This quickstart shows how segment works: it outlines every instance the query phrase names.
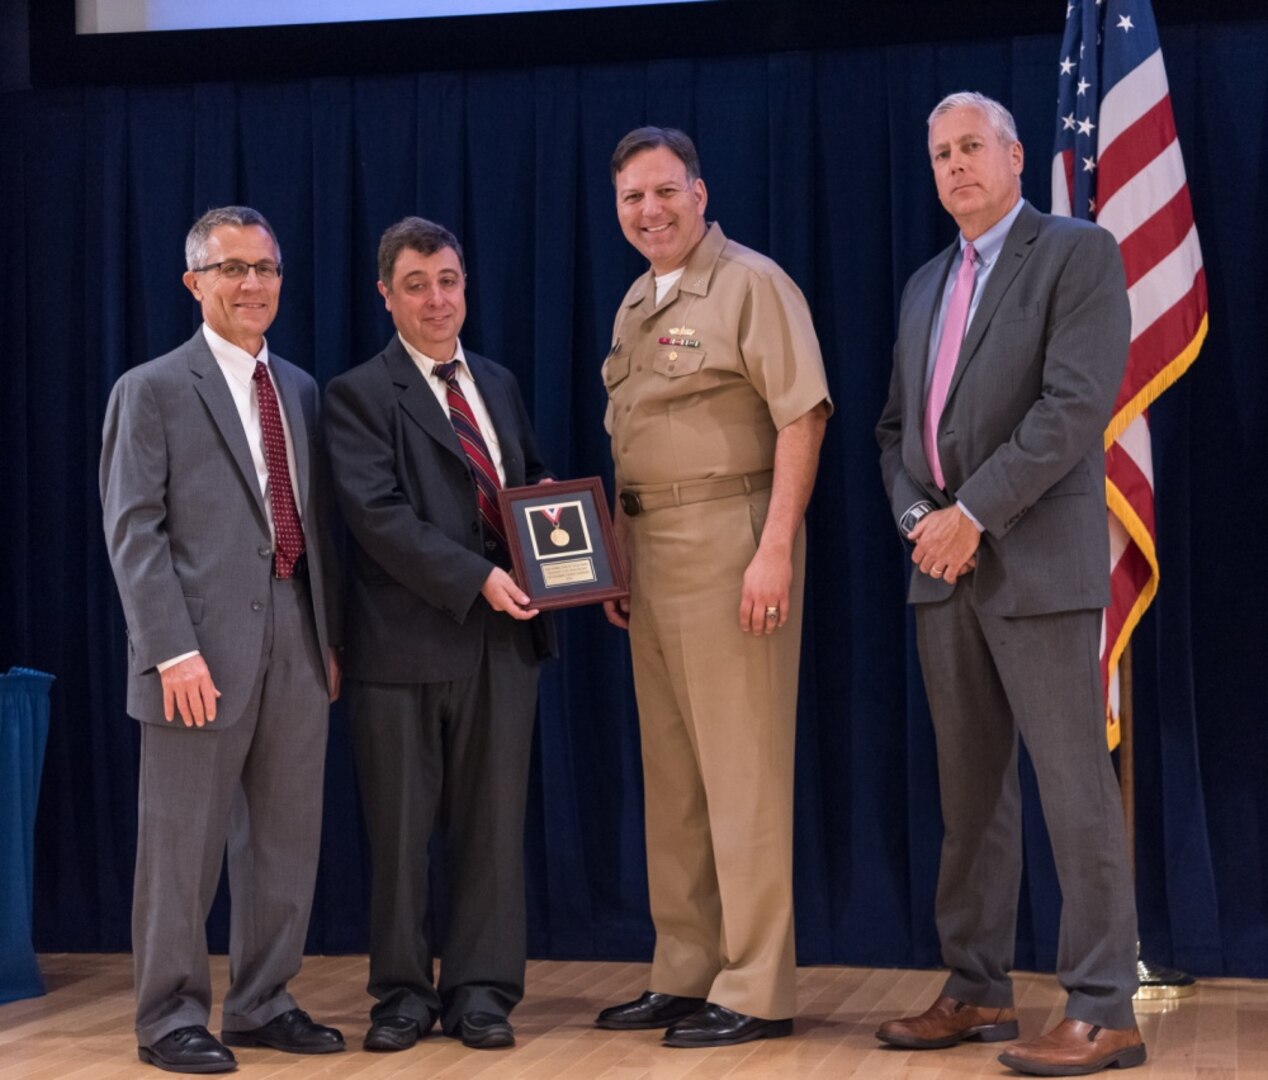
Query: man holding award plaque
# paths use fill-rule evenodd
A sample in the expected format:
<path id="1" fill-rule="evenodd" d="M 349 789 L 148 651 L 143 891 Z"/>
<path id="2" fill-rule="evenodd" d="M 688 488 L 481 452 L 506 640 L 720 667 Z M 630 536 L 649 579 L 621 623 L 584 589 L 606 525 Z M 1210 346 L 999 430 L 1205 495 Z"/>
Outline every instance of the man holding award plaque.
<path id="1" fill-rule="evenodd" d="M 372 856 L 370 992 L 377 1000 L 364 1046 L 377 1051 L 407 1050 L 439 1020 L 444 1032 L 475 1048 L 507 1047 L 515 1041 L 508 1015 L 523 993 L 526 940 L 522 855 L 524 812 L 539 663 L 554 650 L 550 626 L 511 576 L 506 527 L 498 506 L 499 489 L 538 483 L 547 477 L 515 378 L 506 368 L 464 349 L 458 337 L 465 318 L 465 267 L 459 241 L 444 227 L 411 216 L 388 228 L 379 244 L 379 288 L 397 331 L 380 354 L 332 380 L 327 390 L 328 434 L 335 489 L 352 537 L 345 666 L 349 718 Z M 442 825 L 450 903 L 437 950 L 429 917 L 428 843 L 437 824 Z M 440 984 L 433 983 L 433 956 L 444 954 Z"/>
<path id="2" fill-rule="evenodd" d="M 622 139 L 611 160 L 618 215 L 625 237 L 652 265 L 630 288 L 616 315 L 611 349 L 603 367 L 618 496 L 617 534 L 631 566 L 630 599 L 605 603 L 610 622 L 629 630 L 642 737 L 650 903 L 657 939 L 647 992 L 634 1001 L 603 1010 L 595 1023 L 608 1029 L 664 1028 L 667 1046 L 717 1046 L 791 1034 L 796 1002 L 792 891 L 792 814 L 795 723 L 804 569 L 803 516 L 813 485 L 824 428 L 832 408 L 816 335 L 805 299 L 791 279 L 770 259 L 730 241 L 704 218 L 707 196 L 693 142 L 674 129 L 639 128 Z"/>

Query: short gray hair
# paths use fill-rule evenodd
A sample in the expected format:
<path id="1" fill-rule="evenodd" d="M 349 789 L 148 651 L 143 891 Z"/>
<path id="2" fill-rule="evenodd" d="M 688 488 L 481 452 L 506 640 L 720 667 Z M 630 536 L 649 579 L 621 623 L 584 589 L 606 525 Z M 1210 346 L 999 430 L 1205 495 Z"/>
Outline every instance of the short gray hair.
<path id="1" fill-rule="evenodd" d="M 417 216 L 409 216 L 388 227 L 382 235 L 377 254 L 377 264 L 380 281 L 390 290 L 395 263 L 402 250 L 410 249 L 425 257 L 432 255 L 447 247 L 453 249 L 465 274 L 465 259 L 461 245 L 451 231 L 441 225 Z"/>
<path id="2" fill-rule="evenodd" d="M 983 111 L 987 118 L 989 125 L 1001 143 L 1007 146 L 1019 141 L 1013 116 L 1002 104 L 983 94 L 972 91 L 962 91 L 947 95 L 934 108 L 926 121 L 930 130 L 935 120 L 955 109 L 965 107 L 975 107 Z"/>
<path id="3" fill-rule="evenodd" d="M 187 235 L 185 245 L 185 257 L 188 270 L 193 270 L 204 265 L 207 257 L 207 245 L 213 231 L 220 226 L 257 226 L 263 228 L 271 238 L 280 260 L 281 250 L 275 233 L 263 215 L 254 209 L 243 206 L 228 206 L 210 209 L 195 222 Z"/>

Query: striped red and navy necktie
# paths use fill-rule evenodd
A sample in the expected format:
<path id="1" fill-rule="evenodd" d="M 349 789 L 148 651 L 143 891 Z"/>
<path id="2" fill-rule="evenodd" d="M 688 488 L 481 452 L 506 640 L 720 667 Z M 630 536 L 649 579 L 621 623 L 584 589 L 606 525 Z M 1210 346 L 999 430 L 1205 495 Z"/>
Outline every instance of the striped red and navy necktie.
<path id="1" fill-rule="evenodd" d="M 488 536 L 496 541 L 503 553 L 509 550 L 497 497 L 501 484 L 487 445 L 469 401 L 464 394 L 457 377 L 458 360 L 435 364 L 433 372 L 446 383 L 451 422 L 469 462 L 476 487 L 478 508 Z"/>

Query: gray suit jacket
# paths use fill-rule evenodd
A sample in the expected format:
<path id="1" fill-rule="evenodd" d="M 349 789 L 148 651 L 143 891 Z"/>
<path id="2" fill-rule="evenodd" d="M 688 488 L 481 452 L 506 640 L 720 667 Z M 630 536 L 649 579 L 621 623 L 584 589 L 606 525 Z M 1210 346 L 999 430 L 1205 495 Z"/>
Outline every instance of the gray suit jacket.
<path id="1" fill-rule="evenodd" d="M 965 337 L 938 430 L 939 452 L 947 488 L 936 488 L 921 444 L 926 368 L 933 319 L 959 243 L 954 244 L 911 276 L 902 298 L 889 396 L 877 428 L 883 477 L 896 521 L 916 502 L 926 499 L 941 508 L 961 499 L 985 528 L 974 574 L 976 594 L 985 611 L 1006 617 L 1102 607 L 1110 600 L 1103 436 L 1122 379 L 1130 337 L 1130 315 L 1123 268 L 1116 241 L 1107 231 L 1086 222 L 1043 214 L 1026 204 L 1011 228 Z M 908 602 L 943 600 L 955 586 L 913 572 Z"/>
<path id="2" fill-rule="evenodd" d="M 228 727 L 241 717 L 259 669 L 272 566 L 272 548 L 264 504 L 243 426 L 227 384 L 200 328 L 189 341 L 168 354 L 125 372 L 113 389 L 105 417 L 99 478 L 108 550 L 126 618 L 129 647 L 128 713 L 147 723 L 164 723 L 158 663 L 193 650 L 201 651 L 220 694 L 216 726 Z M 337 572 L 330 548 L 316 383 L 308 374 L 271 353 L 270 365 L 293 441 L 316 629 L 324 658 L 338 622 Z"/>
<path id="3" fill-rule="evenodd" d="M 396 684 L 451 681 L 473 673 L 483 653 L 486 620 L 510 617 L 493 612 L 479 593 L 493 566 L 486 556 L 470 467 L 450 420 L 395 333 L 382 353 L 331 380 L 326 391 L 326 427 L 335 493 L 351 535 L 345 671 L 353 679 Z M 508 488 L 533 484 L 547 475 L 516 380 L 507 368 L 465 349 L 465 357 L 497 433 Z M 554 625 L 545 613 L 529 622 L 537 660 L 555 652 Z"/>

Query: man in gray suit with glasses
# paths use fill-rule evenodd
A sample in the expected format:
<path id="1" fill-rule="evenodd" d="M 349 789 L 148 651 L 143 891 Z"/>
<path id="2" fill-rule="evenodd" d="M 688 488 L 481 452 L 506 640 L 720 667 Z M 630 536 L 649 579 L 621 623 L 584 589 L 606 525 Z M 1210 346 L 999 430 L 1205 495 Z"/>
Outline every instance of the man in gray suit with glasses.
<path id="1" fill-rule="evenodd" d="M 338 695 L 336 570 L 329 550 L 316 383 L 308 374 L 271 353 L 263 337 L 277 312 L 283 266 L 277 240 L 263 215 L 247 207 L 224 207 L 204 214 L 187 235 L 184 283 L 202 308 L 203 325 L 178 349 L 123 374 L 112 392 L 105 419 L 100 481 L 107 544 L 126 619 L 129 646 L 128 713 L 141 722 L 138 845 L 132 923 L 139 1058 L 169 1072 L 210 1073 L 234 1069 L 232 1047 L 262 1046 L 300 1054 L 343 1050 L 341 1033 L 312 1021 L 285 989 L 300 967 L 317 867 L 329 702 Z M 211 997 L 205 926 L 227 850 L 231 894 L 230 977 L 220 1041 L 207 1031 Z"/>

